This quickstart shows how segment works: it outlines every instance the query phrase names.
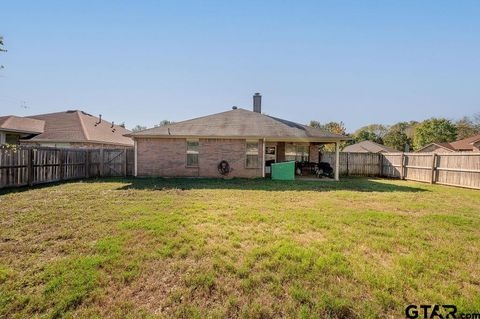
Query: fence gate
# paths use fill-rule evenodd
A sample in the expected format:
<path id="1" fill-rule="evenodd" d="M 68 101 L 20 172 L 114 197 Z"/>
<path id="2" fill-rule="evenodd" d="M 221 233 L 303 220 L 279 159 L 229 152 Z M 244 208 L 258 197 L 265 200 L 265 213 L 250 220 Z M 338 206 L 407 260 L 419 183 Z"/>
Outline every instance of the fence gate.
<path id="1" fill-rule="evenodd" d="M 127 176 L 127 149 L 103 149 L 103 156 L 99 156 L 101 158 L 103 157 L 103 172 L 101 172 L 101 176 L 109 176 L 114 177 Z"/>

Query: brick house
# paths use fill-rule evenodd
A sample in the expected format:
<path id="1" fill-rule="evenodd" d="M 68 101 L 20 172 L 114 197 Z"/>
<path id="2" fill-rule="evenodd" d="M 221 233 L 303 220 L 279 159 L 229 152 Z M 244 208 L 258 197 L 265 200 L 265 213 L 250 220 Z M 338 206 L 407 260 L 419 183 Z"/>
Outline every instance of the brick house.
<path id="1" fill-rule="evenodd" d="M 9 116 L 0 117 L 0 144 L 16 144 L 55 147 L 82 148 L 116 148 L 133 147 L 133 140 L 123 135 L 130 133 L 130 131 L 120 126 L 113 123 L 79 110 L 72 110 L 68 111 L 29 116 L 25 117 Z"/>
<path id="2" fill-rule="evenodd" d="M 19 144 L 20 139 L 27 138 L 34 135 L 41 134 L 44 130 L 45 123 L 44 121 L 15 116 L 2 116 L 0 119 L 0 145 L 7 144 Z"/>
<path id="3" fill-rule="evenodd" d="M 436 153 L 462 152 L 480 152 L 480 134 L 478 134 L 461 140 L 458 140 L 453 142 L 437 143 L 431 143 L 416 151 L 416 152 L 423 153 L 429 152 Z"/>
<path id="4" fill-rule="evenodd" d="M 145 130 L 127 135 L 133 138 L 135 143 L 135 176 L 192 177 L 240 177 L 247 178 L 264 177 L 269 171 L 269 165 L 274 162 L 278 162 L 295 160 L 301 162 L 319 162 L 319 145 L 335 142 L 338 158 L 340 141 L 348 140 L 348 137 L 327 132 L 300 124 L 266 115 L 261 114 L 261 96 L 257 92 L 253 98 L 253 111 L 234 107 L 228 111 Z M 219 163 L 225 160 L 231 169 L 227 175 L 222 175 L 219 169 Z M 338 179 L 338 169 L 335 169 L 335 178 Z"/>

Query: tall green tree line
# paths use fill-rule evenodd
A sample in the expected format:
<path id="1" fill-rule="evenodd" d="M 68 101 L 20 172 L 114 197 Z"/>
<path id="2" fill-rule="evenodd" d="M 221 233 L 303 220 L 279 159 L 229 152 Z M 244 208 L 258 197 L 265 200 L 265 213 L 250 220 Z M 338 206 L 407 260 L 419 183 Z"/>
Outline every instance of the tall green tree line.
<path id="1" fill-rule="evenodd" d="M 334 133 L 346 135 L 352 137 L 353 141 L 344 145 L 368 140 L 391 147 L 400 151 L 417 150 L 430 143 L 434 143 L 451 142 L 459 139 L 463 139 L 480 133 L 480 113 L 470 116 L 466 116 L 456 121 L 452 121 L 444 118 L 432 118 L 419 122 L 414 121 L 404 122 L 399 122 L 389 126 L 381 124 L 371 124 L 360 128 L 351 134 L 347 134 L 343 122 L 329 122 L 324 124 L 315 120 L 310 121 L 309 126 L 316 127 Z"/>

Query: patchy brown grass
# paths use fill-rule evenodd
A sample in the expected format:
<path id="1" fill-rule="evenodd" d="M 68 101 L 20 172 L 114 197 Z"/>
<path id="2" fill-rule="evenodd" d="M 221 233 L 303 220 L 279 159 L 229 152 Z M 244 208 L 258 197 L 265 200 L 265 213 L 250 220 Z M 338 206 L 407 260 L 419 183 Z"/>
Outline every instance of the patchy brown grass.
<path id="1" fill-rule="evenodd" d="M 264 318 L 284 317 L 315 318 L 402 318 L 405 306 L 412 303 L 439 303 L 456 304 L 462 312 L 480 311 L 480 197 L 478 191 L 409 182 L 353 178 L 338 183 L 306 182 L 278 182 L 259 180 L 197 180 L 179 179 L 99 180 L 4 192 L 0 197 L 0 318 L 48 317 L 135 318 L 157 317 Z"/>

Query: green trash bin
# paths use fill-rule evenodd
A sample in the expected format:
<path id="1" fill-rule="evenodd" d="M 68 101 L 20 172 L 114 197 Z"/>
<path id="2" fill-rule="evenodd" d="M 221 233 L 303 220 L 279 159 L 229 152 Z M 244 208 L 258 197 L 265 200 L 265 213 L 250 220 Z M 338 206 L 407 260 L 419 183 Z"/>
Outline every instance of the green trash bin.
<path id="1" fill-rule="evenodd" d="M 272 163 L 271 166 L 271 176 L 272 180 L 294 180 L 295 178 L 295 161 L 288 161 L 290 162 Z"/>

